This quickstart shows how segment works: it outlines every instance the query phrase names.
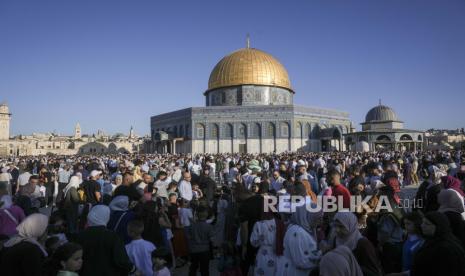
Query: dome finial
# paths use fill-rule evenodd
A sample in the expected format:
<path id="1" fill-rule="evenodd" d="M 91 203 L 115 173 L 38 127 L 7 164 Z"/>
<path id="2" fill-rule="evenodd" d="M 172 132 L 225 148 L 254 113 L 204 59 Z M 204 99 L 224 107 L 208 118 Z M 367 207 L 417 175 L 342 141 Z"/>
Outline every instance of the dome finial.
<path id="1" fill-rule="evenodd" d="M 246 48 L 249 49 L 250 47 L 250 37 L 249 33 L 247 33 L 246 38 Z"/>

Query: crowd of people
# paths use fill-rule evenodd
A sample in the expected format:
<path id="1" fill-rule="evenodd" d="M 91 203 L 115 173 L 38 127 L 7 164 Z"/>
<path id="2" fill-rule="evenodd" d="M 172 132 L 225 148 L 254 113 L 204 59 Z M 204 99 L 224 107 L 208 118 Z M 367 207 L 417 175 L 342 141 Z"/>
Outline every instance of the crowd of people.
<path id="1" fill-rule="evenodd" d="M 385 152 L 354 153 L 353 152 L 257 154 L 143 154 L 12 157 L 0 159 L 0 275 L 39 275 L 151 275 L 158 276 L 187 274 L 248 275 L 319 275 L 323 276 L 428 275 L 465 275 L 465 209 L 464 205 L 465 153 L 459 151 Z M 305 205 L 300 205 L 291 212 L 264 208 L 269 197 L 283 195 L 307 198 Z M 376 206 L 384 196 L 393 207 L 391 211 L 362 208 L 346 211 L 355 196 L 368 199 L 366 206 Z M 323 197 L 335 197 L 345 209 L 310 211 L 307 205 L 316 206 Z M 415 198 L 404 198 L 402 188 L 414 185 Z"/>

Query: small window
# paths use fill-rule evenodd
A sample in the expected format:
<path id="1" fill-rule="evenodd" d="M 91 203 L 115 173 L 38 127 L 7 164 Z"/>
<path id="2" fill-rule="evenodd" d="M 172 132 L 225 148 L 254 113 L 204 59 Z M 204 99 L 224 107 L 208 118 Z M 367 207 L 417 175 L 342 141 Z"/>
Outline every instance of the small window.
<path id="1" fill-rule="evenodd" d="M 288 125 L 286 124 L 282 124 L 281 127 L 281 136 L 284 137 L 288 137 L 289 129 Z"/>
<path id="2" fill-rule="evenodd" d="M 204 128 L 202 126 L 198 126 L 200 127 L 197 127 L 197 137 L 200 138 L 204 138 Z"/>
<path id="3" fill-rule="evenodd" d="M 269 134 L 266 136 L 270 137 L 274 137 L 275 135 L 275 128 L 273 123 L 269 123 L 268 126 L 268 132 L 267 134 Z"/>
<path id="4" fill-rule="evenodd" d="M 214 138 L 218 138 L 218 129 L 217 125 L 212 125 L 211 128 L 211 137 Z"/>

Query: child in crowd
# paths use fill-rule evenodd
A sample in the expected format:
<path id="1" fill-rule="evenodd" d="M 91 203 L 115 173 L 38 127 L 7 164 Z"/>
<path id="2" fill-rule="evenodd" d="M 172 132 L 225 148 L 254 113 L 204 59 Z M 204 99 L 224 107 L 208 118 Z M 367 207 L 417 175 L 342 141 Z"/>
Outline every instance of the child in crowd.
<path id="1" fill-rule="evenodd" d="M 190 249 L 190 256 L 191 264 L 189 268 L 189 275 L 195 275 L 200 265 L 200 271 L 201 275 L 208 275 L 209 271 L 210 251 L 210 242 L 212 242 L 215 234 L 213 225 L 207 223 L 208 213 L 208 209 L 200 205 L 197 210 L 198 221 L 194 222 L 191 226 L 188 231 L 188 237 Z"/>
<path id="2" fill-rule="evenodd" d="M 423 221 L 423 216 L 418 212 L 412 212 L 406 214 L 403 219 L 404 228 L 405 228 L 407 235 L 406 239 L 403 246 L 402 261 L 402 271 L 410 271 L 413 260 L 413 257 L 416 251 L 420 248 L 424 241 L 423 237 L 420 235 L 422 234 L 421 229 L 421 225 Z"/>
<path id="3" fill-rule="evenodd" d="M 144 230 L 144 225 L 143 221 L 139 220 L 133 220 L 128 223 L 127 230 L 128 234 L 132 241 L 126 245 L 126 251 L 131 261 L 136 267 L 140 274 L 144 276 L 153 275 L 151 253 L 153 251 L 156 249 L 152 243 L 142 239 L 142 234 Z"/>
<path id="4" fill-rule="evenodd" d="M 167 191 L 168 195 L 175 194 L 177 196 L 178 196 L 177 189 L 177 183 L 175 182 L 171 182 L 168 186 L 168 187 Z"/>
<path id="5" fill-rule="evenodd" d="M 193 196 L 193 200 L 198 200 L 202 198 L 203 196 L 203 194 L 199 187 L 198 183 L 193 183 L 192 186 Z"/>
<path id="6" fill-rule="evenodd" d="M 180 202 L 178 210 L 179 217 L 181 226 L 185 228 L 190 227 L 191 223 L 193 220 L 193 216 L 192 209 L 188 207 L 188 203 L 186 200 L 182 199 L 180 199 Z"/>
<path id="7" fill-rule="evenodd" d="M 81 245 L 74 243 L 66 243 L 58 248 L 53 255 L 53 262 L 56 266 L 57 270 L 57 276 L 79 276 L 78 271 L 82 268 L 83 259 L 82 261 L 83 251 Z"/>
<path id="8" fill-rule="evenodd" d="M 171 274 L 169 269 L 168 268 L 171 262 L 171 253 L 166 249 L 162 247 L 153 251 L 151 255 L 152 256 L 153 268 L 153 275 L 156 276 L 170 276 Z"/>

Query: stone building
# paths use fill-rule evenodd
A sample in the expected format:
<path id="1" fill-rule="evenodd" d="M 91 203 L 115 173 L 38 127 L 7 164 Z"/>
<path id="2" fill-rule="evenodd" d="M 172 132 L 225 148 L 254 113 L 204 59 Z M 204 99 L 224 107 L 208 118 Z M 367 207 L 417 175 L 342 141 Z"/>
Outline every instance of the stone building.
<path id="1" fill-rule="evenodd" d="M 10 136 L 10 125 L 11 115 L 9 112 L 9 108 L 6 103 L 2 103 L 1 105 L 0 103 L 0 141 L 4 140 L 8 140 Z"/>
<path id="2" fill-rule="evenodd" d="M 439 150 L 437 149 L 447 150 L 451 149 L 464 150 L 465 148 L 465 132 L 464 127 L 460 129 L 452 130 L 447 130 L 431 129 L 427 130 L 425 134 L 425 138 L 428 150 Z"/>
<path id="3" fill-rule="evenodd" d="M 351 131 L 348 113 L 339 111 L 294 105 L 293 100 L 295 92 L 292 88 L 287 71 L 281 63 L 269 54 L 257 49 L 247 47 L 238 50 L 221 59 L 211 72 L 207 90 L 204 92 L 206 107 L 191 107 L 151 117 L 151 151 L 161 153 L 221 153 L 230 152 L 253 153 L 263 153 L 293 151 L 322 151 L 345 150 L 343 135 Z"/>
<path id="4" fill-rule="evenodd" d="M 86 154 L 113 153 L 126 153 L 141 152 L 145 150 L 144 145 L 144 138 L 136 136 L 132 127 L 128 136 L 122 134 L 118 134 L 110 137 L 99 131 L 97 135 L 83 135 L 79 123 L 75 126 L 74 134 L 71 136 L 60 135 L 52 133 L 34 133 L 31 135 L 20 135 L 10 138 L 10 129 L 9 131 L 11 116 L 7 104 L 0 104 L 0 156 L 17 156 L 40 155 L 50 154 L 63 155 Z"/>
<path id="5" fill-rule="evenodd" d="M 416 130 L 404 129 L 403 123 L 392 108 L 381 104 L 381 101 L 379 105 L 374 107 L 368 111 L 365 118 L 365 122 L 361 123 L 362 127 L 361 131 L 349 133 L 344 135 L 347 149 L 354 151 L 370 151 L 386 149 L 387 150 L 422 150 L 425 142 L 424 132 Z"/>

